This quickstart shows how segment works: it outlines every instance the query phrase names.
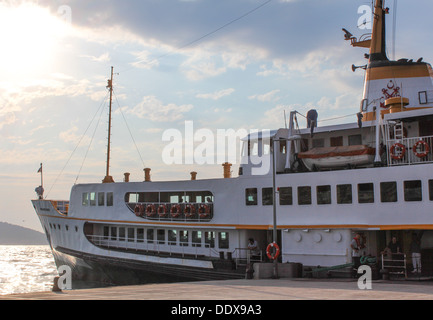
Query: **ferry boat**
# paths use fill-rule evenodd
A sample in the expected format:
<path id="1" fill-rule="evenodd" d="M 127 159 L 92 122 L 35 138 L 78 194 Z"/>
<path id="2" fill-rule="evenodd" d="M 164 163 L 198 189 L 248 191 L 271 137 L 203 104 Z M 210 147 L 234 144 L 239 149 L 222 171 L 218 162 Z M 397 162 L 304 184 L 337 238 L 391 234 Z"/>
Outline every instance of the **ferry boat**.
<path id="1" fill-rule="evenodd" d="M 432 271 L 433 245 L 433 71 L 431 65 L 421 59 L 401 59 L 393 62 L 386 56 L 385 35 L 385 21 L 388 11 L 383 0 L 376 0 L 374 6 L 374 21 L 371 35 L 358 39 L 345 29 L 345 39 L 354 47 L 370 49 L 366 56 L 364 95 L 353 122 L 339 125 L 319 126 L 314 110 L 307 118 L 305 127 L 298 127 L 304 116 L 297 112 L 291 112 L 287 128 L 245 136 L 242 160 L 237 178 L 230 175 L 230 163 L 224 163 L 224 175 L 218 179 L 197 180 L 194 173 L 189 181 L 151 181 L 150 169 L 146 169 L 145 182 L 130 182 L 127 173 L 123 182 L 114 182 L 109 173 L 109 151 L 107 165 L 107 175 L 102 183 L 80 184 L 72 187 L 69 201 L 56 201 L 44 199 L 42 194 L 32 202 L 47 237 L 58 266 L 67 265 L 72 268 L 74 279 L 101 279 L 114 284 L 135 283 L 159 277 L 176 280 L 193 280 L 245 278 L 245 265 L 252 257 L 248 248 L 248 239 L 253 238 L 259 249 L 254 254 L 254 262 L 296 263 L 306 267 L 330 267 L 349 264 L 353 261 L 351 244 L 355 234 L 360 233 L 363 244 L 362 256 L 381 258 L 381 253 L 393 236 L 398 238 L 402 252 L 407 258 L 406 266 L 411 267 L 410 241 L 414 233 L 421 236 L 422 270 L 424 274 Z M 270 161 L 271 169 L 261 173 L 254 158 L 259 156 Z M 112 78 L 107 87 L 112 91 Z"/>

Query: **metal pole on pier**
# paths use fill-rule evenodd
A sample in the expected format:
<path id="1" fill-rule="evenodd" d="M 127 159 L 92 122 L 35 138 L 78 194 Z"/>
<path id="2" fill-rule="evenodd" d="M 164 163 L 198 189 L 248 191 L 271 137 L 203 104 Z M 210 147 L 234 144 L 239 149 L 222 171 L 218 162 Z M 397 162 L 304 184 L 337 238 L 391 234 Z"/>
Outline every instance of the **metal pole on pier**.
<path id="1" fill-rule="evenodd" d="M 276 244 L 277 242 L 277 224 L 276 203 L 276 192 L 277 194 L 276 185 L 276 160 L 275 153 L 276 147 L 275 142 L 280 141 L 273 138 L 271 138 L 272 146 L 272 159 L 273 181 L 273 243 Z M 278 259 L 274 259 L 273 278 L 276 279 L 278 278 Z"/>

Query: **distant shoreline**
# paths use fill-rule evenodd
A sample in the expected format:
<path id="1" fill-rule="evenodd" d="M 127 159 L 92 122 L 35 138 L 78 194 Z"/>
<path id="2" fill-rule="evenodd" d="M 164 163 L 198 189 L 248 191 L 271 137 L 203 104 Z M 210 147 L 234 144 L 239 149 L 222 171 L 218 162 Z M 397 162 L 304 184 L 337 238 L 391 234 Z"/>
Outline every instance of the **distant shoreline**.
<path id="1" fill-rule="evenodd" d="M 49 245 L 46 236 L 42 233 L 34 230 L 19 226 L 3 222 L 0 222 L 0 246 L 19 245 L 35 246 L 44 245 Z"/>

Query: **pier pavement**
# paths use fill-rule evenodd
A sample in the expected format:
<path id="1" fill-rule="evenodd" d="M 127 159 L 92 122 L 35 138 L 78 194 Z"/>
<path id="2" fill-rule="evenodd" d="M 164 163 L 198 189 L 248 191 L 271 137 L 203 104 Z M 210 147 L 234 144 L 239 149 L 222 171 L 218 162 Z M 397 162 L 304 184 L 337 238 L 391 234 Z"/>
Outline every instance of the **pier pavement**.
<path id="1" fill-rule="evenodd" d="M 381 280 L 373 281 L 371 290 L 360 290 L 356 280 L 307 279 L 284 279 L 244 280 L 213 281 L 161 284 L 152 284 L 133 286 L 112 287 L 77 290 L 66 290 L 57 293 L 53 292 L 30 293 L 0 296 L 0 300 L 144 300 L 185 301 L 225 300 L 238 301 L 253 301 L 305 300 L 433 300 L 433 281 L 385 281 Z"/>

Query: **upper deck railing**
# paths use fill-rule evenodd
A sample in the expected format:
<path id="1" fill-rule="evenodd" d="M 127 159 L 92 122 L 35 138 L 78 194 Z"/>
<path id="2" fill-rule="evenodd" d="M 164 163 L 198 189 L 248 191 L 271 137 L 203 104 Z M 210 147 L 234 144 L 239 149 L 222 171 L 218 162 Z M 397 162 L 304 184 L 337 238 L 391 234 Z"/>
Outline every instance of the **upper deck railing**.
<path id="1" fill-rule="evenodd" d="M 388 162 L 389 166 L 410 165 L 420 164 L 431 163 L 433 162 L 433 136 L 427 136 L 423 137 L 414 137 L 410 138 L 394 139 L 388 140 L 387 145 L 387 154 Z"/>

